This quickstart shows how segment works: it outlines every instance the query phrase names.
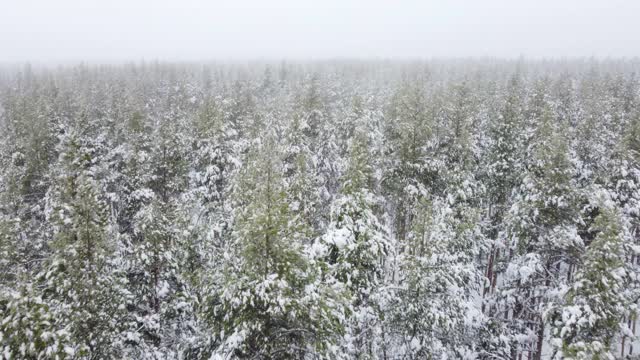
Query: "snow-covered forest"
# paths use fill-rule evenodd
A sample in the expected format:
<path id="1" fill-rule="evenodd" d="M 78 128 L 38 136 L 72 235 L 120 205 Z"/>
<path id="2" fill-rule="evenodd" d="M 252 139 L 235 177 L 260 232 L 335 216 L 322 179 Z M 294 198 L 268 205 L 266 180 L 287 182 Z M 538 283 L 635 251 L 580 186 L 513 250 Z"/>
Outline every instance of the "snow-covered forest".
<path id="1" fill-rule="evenodd" d="M 0 358 L 14 359 L 633 359 L 640 354 L 638 311 L 640 296 L 640 76 L 639 60 L 470 60 L 181 63 L 141 63 L 116 65 L 10 66 L 0 67 Z"/>

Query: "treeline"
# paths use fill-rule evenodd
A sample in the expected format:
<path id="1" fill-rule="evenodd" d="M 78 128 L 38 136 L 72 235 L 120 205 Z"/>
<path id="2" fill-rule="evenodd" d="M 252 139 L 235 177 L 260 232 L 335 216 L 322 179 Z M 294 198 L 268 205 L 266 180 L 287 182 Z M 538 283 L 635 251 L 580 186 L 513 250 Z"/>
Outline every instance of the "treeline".
<path id="1" fill-rule="evenodd" d="M 416 62 L 349 62 L 217 64 L 142 63 L 115 66 L 7 67 L 0 69 L 0 355 L 8 359 L 217 359 L 240 358 L 275 359 L 629 359 L 640 353 L 637 320 L 640 286 L 640 85 L 636 60 L 500 61 L 487 59 Z"/>

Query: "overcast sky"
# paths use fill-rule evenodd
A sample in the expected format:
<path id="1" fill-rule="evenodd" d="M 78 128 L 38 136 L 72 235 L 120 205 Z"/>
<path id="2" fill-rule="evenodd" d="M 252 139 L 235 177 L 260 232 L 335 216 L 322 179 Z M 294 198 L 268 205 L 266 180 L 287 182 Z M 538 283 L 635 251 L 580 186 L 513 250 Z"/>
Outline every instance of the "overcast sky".
<path id="1" fill-rule="evenodd" d="M 0 0 L 0 62 L 95 61 L 149 60 L 274 59 L 290 58 L 303 59 L 318 59 L 342 57 L 371 58 L 413 58 L 482 56 L 503 57 L 572 57 L 576 56 L 629 57 L 640 55 L 640 0 L 379 0 L 230 0 L 226 1 L 184 0 Z"/>

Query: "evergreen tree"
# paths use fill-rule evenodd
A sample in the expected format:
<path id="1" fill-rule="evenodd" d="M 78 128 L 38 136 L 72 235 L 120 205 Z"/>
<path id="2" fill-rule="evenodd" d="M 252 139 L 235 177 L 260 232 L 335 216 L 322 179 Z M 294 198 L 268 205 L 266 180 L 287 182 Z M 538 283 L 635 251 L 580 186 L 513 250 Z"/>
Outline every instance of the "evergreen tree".
<path id="1" fill-rule="evenodd" d="M 329 271 L 330 275 L 344 285 L 351 294 L 353 310 L 352 320 L 347 330 L 347 351 L 359 357 L 371 358 L 376 356 L 375 339 L 380 336 L 379 321 L 380 317 L 379 290 L 385 279 L 385 260 L 392 247 L 388 237 L 388 232 L 376 215 L 377 209 L 377 199 L 373 191 L 373 172 L 367 138 L 360 132 L 354 138 L 351 145 L 349 161 L 342 183 L 340 196 L 333 202 L 331 220 L 323 240 L 327 247 L 327 261 L 330 267 Z"/>
<path id="2" fill-rule="evenodd" d="M 432 203 L 422 200 L 409 239 L 409 244 L 400 259 L 403 276 L 398 293 L 398 303 L 392 309 L 391 316 L 395 330 L 399 333 L 400 345 L 404 355 L 410 358 L 464 358 L 472 353 L 476 334 L 473 324 L 478 322 L 478 315 L 475 311 L 472 298 L 477 277 L 473 263 L 467 247 L 460 247 L 459 239 L 467 237 L 465 224 L 458 221 L 452 208 L 445 201 L 437 200 Z"/>
<path id="3" fill-rule="evenodd" d="M 57 328 L 68 329 L 70 343 L 65 351 L 71 350 L 76 356 L 83 358 L 103 358 L 117 356 L 122 352 L 123 340 L 120 333 L 126 323 L 125 308 L 128 296 L 123 275 L 119 272 L 115 262 L 115 234 L 109 225 L 108 206 L 102 196 L 97 163 L 100 155 L 98 146 L 74 128 L 70 128 L 60 137 L 60 154 L 54 181 L 47 195 L 49 220 L 53 223 L 53 241 L 51 245 L 54 251 L 48 262 L 48 268 L 40 277 L 43 298 L 54 312 Z"/>
<path id="4" fill-rule="evenodd" d="M 28 79 L 23 79 L 15 88 L 3 95 L 0 105 L 0 166 L 2 170 L 0 177 L 0 252 L 3 256 L 0 260 L 0 285 L 15 286 L 19 276 L 27 279 L 40 270 L 41 260 L 48 255 L 47 243 L 51 240 L 50 229 L 45 219 L 45 195 L 50 184 L 49 173 L 49 165 L 55 162 L 56 129 L 59 121 L 59 114 L 55 105 L 55 87 L 36 82 L 32 75 L 24 74 Z"/>
<path id="5" fill-rule="evenodd" d="M 214 295 L 212 313 L 215 330 L 214 335 L 220 342 L 214 353 L 223 356 L 262 358 L 299 358 L 310 355 L 327 356 L 336 351 L 334 337 L 341 332 L 342 312 L 339 301 L 321 281 L 316 270 L 304 255 L 302 245 L 311 231 L 302 216 L 293 214 L 287 202 L 286 188 L 282 175 L 281 154 L 272 139 L 268 138 L 251 153 L 240 172 L 235 199 L 237 205 L 232 236 L 233 245 L 223 271 L 220 293 Z"/>
<path id="6" fill-rule="evenodd" d="M 499 115 L 496 120 L 489 125 L 490 144 L 485 157 L 485 177 L 486 195 L 488 203 L 488 224 L 486 234 L 491 243 L 486 264 L 486 279 L 483 294 L 488 306 L 483 305 L 483 309 L 487 310 L 490 316 L 495 315 L 495 307 L 491 302 L 498 282 L 498 273 L 502 270 L 497 265 L 501 255 L 505 256 L 504 250 L 505 244 L 505 217 L 511 204 L 511 193 L 517 189 L 521 181 L 520 176 L 523 169 L 523 159 L 524 149 L 521 143 L 523 139 L 522 99 L 520 79 L 518 73 L 511 78 L 507 87 L 508 94 Z"/>
<path id="7" fill-rule="evenodd" d="M 573 183 L 574 172 L 569 159 L 568 146 L 562 130 L 554 121 L 550 108 L 545 106 L 540 116 L 535 135 L 532 139 L 528 151 L 531 157 L 521 186 L 517 191 L 507 218 L 507 235 L 511 242 L 506 267 L 504 293 L 505 316 L 510 318 L 512 329 L 516 334 L 530 334 L 524 336 L 516 335 L 516 339 L 520 339 L 521 351 L 531 352 L 536 359 L 540 359 L 545 327 L 542 312 L 549 303 L 553 301 L 553 289 L 562 277 L 563 264 L 571 264 L 575 259 L 571 255 L 583 243 L 578 235 L 579 209 L 577 186 Z"/>
<path id="8" fill-rule="evenodd" d="M 295 115 L 284 131 L 285 141 L 285 146 L 283 163 L 285 174 L 285 179 L 288 183 L 288 191 L 290 207 L 293 212 L 297 212 L 301 214 L 308 225 L 310 225 L 315 232 L 319 231 L 327 220 L 325 215 L 320 212 L 320 209 L 323 204 L 322 194 L 319 188 L 322 183 L 316 172 L 313 153 L 309 145 L 310 139 L 305 134 L 303 119 Z"/>
<path id="9" fill-rule="evenodd" d="M 619 335 L 621 327 L 620 321 L 625 311 L 626 303 L 623 293 L 627 278 L 625 269 L 622 231 L 618 215 L 613 209 L 612 204 L 602 204 L 599 209 L 600 214 L 595 218 L 594 229 L 597 233 L 596 238 L 587 246 L 580 269 L 576 273 L 575 280 L 565 295 L 563 304 L 552 312 L 551 320 L 553 328 L 553 344 L 556 348 L 555 357 L 566 359 L 614 359 L 613 340 Z"/>
<path id="10" fill-rule="evenodd" d="M 137 212 L 132 217 L 133 232 L 128 247 L 126 270 L 130 281 L 131 292 L 134 297 L 134 305 L 129 309 L 136 322 L 136 327 L 131 336 L 132 351 L 139 357 L 148 356 L 153 358 L 179 355 L 185 342 L 180 339 L 191 338 L 194 320 L 193 295 L 179 268 L 180 261 L 188 257 L 189 245 L 184 239 L 188 221 L 178 202 L 187 185 L 185 143 L 183 125 L 183 120 L 170 112 L 166 116 L 158 119 L 157 129 L 152 135 L 152 143 L 146 166 L 150 174 L 142 178 L 145 182 L 139 184 Z"/>
<path id="11" fill-rule="evenodd" d="M 383 176 L 383 184 L 385 191 L 389 193 L 390 201 L 397 202 L 394 208 L 395 216 L 396 236 L 399 242 L 403 242 L 410 227 L 413 209 L 416 195 L 425 192 L 424 188 L 432 186 L 436 177 L 433 167 L 429 167 L 427 154 L 433 125 L 427 108 L 423 82 L 417 82 L 413 84 L 405 84 L 394 97 L 389 112 L 390 121 L 387 127 L 386 132 L 388 163 L 385 167 L 387 171 Z"/>

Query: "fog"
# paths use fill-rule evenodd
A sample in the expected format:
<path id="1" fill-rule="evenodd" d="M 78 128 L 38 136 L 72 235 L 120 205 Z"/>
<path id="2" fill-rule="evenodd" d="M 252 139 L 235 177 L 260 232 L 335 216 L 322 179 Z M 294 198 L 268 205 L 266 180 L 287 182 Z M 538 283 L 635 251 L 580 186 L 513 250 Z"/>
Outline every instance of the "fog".
<path id="1" fill-rule="evenodd" d="M 530 1 L 496 0 L 474 1 L 434 1 L 326 0 L 322 1 L 288 0 L 267 1 L 251 0 L 219 1 L 191 0 L 176 1 L 162 0 L 61 0 L 57 1 L 35 0 L 2 0 L 0 15 L 0 62 L 113 61 L 151 59 L 169 60 L 254 59 L 397 58 L 464 57 L 632 57 L 640 54 L 640 22 L 636 20 L 640 10 L 640 0 L 546 0 Z"/>

